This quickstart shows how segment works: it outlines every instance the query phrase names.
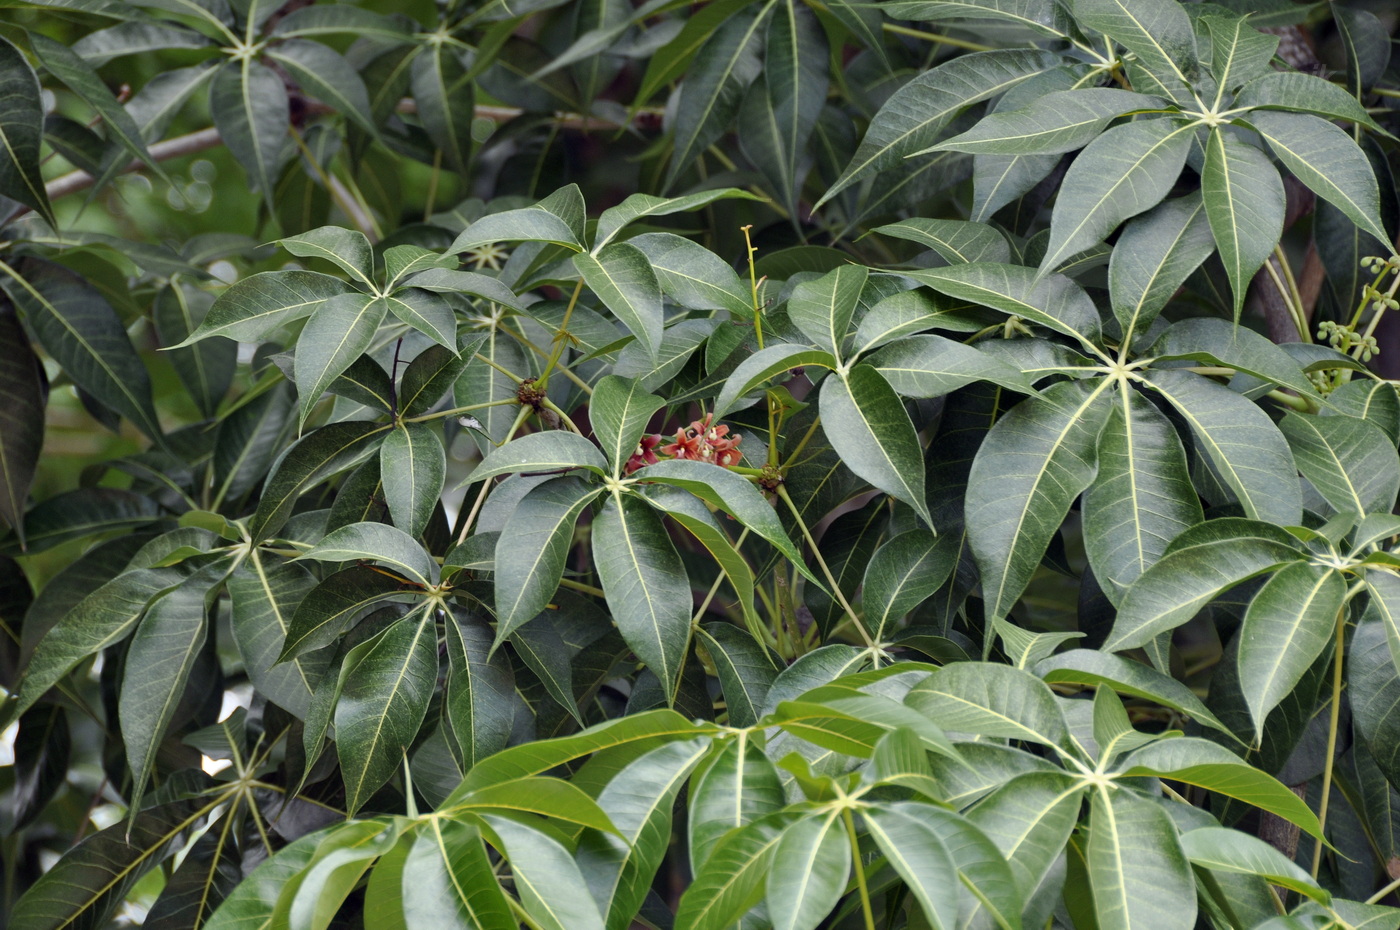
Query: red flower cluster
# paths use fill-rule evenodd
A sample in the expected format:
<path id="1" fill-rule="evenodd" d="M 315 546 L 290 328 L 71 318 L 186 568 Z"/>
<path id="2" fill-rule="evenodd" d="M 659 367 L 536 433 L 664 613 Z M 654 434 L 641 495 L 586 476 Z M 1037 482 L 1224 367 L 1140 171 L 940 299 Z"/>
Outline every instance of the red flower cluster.
<path id="1" fill-rule="evenodd" d="M 676 432 L 674 441 L 661 446 L 662 437 L 658 434 L 644 436 L 626 464 L 624 474 L 630 474 L 645 466 L 659 461 L 657 452 L 672 458 L 705 462 L 725 467 L 737 465 L 742 458 L 738 448 L 743 436 L 729 436 L 730 428 L 723 424 L 712 424 L 712 414 L 707 413 L 703 418 L 694 421 L 687 427 Z"/>

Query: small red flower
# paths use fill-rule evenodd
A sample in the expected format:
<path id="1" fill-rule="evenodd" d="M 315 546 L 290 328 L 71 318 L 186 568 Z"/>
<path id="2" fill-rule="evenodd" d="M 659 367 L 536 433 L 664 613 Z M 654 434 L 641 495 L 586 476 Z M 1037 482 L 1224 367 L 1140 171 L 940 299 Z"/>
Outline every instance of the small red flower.
<path id="1" fill-rule="evenodd" d="M 704 417 L 691 423 L 687 428 L 677 431 L 674 442 L 661 447 L 660 452 L 678 459 L 686 459 L 711 463 L 726 467 L 738 464 L 741 459 L 741 454 L 737 447 L 742 440 L 741 436 L 729 436 L 729 426 L 722 424 L 712 425 L 712 414 L 707 413 Z"/>
<path id="2" fill-rule="evenodd" d="M 635 451 L 629 458 L 624 468 L 624 474 L 631 474 L 646 465 L 658 463 L 659 459 L 654 449 L 661 443 L 661 435 L 643 435 Z"/>

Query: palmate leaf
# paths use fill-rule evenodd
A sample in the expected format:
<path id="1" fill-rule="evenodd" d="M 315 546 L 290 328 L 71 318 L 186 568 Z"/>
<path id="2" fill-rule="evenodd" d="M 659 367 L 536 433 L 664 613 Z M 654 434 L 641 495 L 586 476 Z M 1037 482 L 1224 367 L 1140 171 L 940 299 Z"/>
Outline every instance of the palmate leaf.
<path id="1" fill-rule="evenodd" d="M 624 467 L 638 445 L 650 419 L 665 403 L 661 398 L 646 392 L 637 380 L 608 375 L 601 379 L 594 387 L 589 406 L 590 418 L 594 431 L 612 466 L 614 476 L 620 476 Z"/>
<path id="2" fill-rule="evenodd" d="M 29 343 L 13 306 L 7 302 L 0 306 L 0 521 L 14 528 L 23 545 L 23 517 L 43 442 L 45 411 L 48 395 L 48 382 L 41 363 Z"/>
<path id="3" fill-rule="evenodd" d="M 1168 91 L 1181 103 L 1191 102 L 1190 89 L 1196 74 L 1198 60 L 1195 33 L 1186 12 L 1173 0 L 1074 0 L 1073 11 L 1077 21 L 1114 39 L 1135 54 L 1160 88 Z"/>
<path id="4" fill-rule="evenodd" d="M 1269 66 L 1279 46 L 1279 37 L 1260 31 L 1249 16 L 1213 16 L 1203 18 L 1211 38 L 1211 72 L 1221 93 L 1232 91 L 1261 74 L 1271 73 Z M 1237 95 L 1235 106 L 1243 106 Z"/>
<path id="5" fill-rule="evenodd" d="M 727 310 L 738 319 L 748 319 L 754 311 L 750 289 L 741 284 L 735 271 L 725 260 L 696 242 L 672 233 L 643 233 L 627 241 L 646 255 L 665 294 L 675 303 L 691 309 Z M 664 202 L 672 203 L 691 199 L 684 197 Z M 600 230 L 609 211 L 599 220 Z M 614 209 L 623 209 L 625 203 Z"/>
<path id="6" fill-rule="evenodd" d="M 848 373 L 829 378 L 820 390 L 819 407 L 826 435 L 846 465 L 861 478 L 912 507 L 928 526 L 933 527 L 925 499 L 921 448 L 912 423 L 898 396 L 884 379 L 870 366 L 860 365 Z"/>
<path id="7" fill-rule="evenodd" d="M 1225 518 L 1200 523 L 1179 535 L 1162 558 L 1141 575 L 1122 602 L 1113 629 L 1102 649 L 1111 652 L 1141 646 L 1158 634 L 1183 624 L 1223 591 L 1243 581 L 1301 557 L 1296 540 L 1285 531 L 1271 524 L 1236 518 Z"/>
<path id="8" fill-rule="evenodd" d="M 959 56 L 918 76 L 891 95 L 873 119 L 854 157 L 838 179 L 813 207 L 818 208 L 846 188 L 872 174 L 895 166 L 908 156 L 926 149 L 935 142 L 940 131 L 965 107 L 1003 92 L 1029 77 L 1059 64 L 1059 59 L 1049 53 L 1036 50 L 1000 50 Z"/>
<path id="9" fill-rule="evenodd" d="M 1053 747 L 1067 745 L 1068 728 L 1053 694 L 1045 683 L 1024 670 L 998 664 L 961 662 L 944 666 L 910 689 L 904 702 L 950 731 L 993 737 L 1002 737 L 1033 742 Z"/>
<path id="10" fill-rule="evenodd" d="M 500 849 L 511 866 L 516 890 L 526 910 L 542 930 L 604 930 L 605 924 L 588 886 L 573 857 L 557 840 L 532 826 L 497 815 L 485 815 L 482 819 L 490 831 L 491 843 Z"/>
<path id="11" fill-rule="evenodd" d="M 531 489 L 515 507 L 498 541 L 495 565 L 497 630 L 495 648 L 517 629 L 544 610 L 558 588 L 572 543 L 578 518 L 602 491 L 600 487 L 589 485 L 577 478 L 565 476 L 551 479 Z"/>
<path id="12" fill-rule="evenodd" d="M 471 129 L 475 113 L 475 85 L 455 46 L 445 43 L 424 45 L 413 59 L 411 67 L 411 92 L 418 105 L 419 118 L 435 149 L 443 153 L 445 165 L 465 175 L 470 168 L 473 140 Z"/>
<path id="13" fill-rule="evenodd" d="M 351 293 L 330 298 L 315 309 L 298 339 L 295 369 L 301 419 L 303 424 L 332 382 L 369 348 L 387 312 L 386 302 L 363 294 Z"/>
<path id="14" fill-rule="evenodd" d="M 584 282 L 637 338 L 654 363 L 657 359 L 662 344 L 664 321 L 661 287 L 645 253 L 628 242 L 610 244 L 597 253 L 580 252 L 572 259 Z"/>
<path id="15" fill-rule="evenodd" d="M 303 564 L 289 563 L 266 565 L 257 549 L 230 577 L 227 583 L 231 604 L 231 627 L 233 638 L 248 674 L 258 691 L 299 718 L 305 719 L 316 683 L 324 671 L 324 660 L 313 656 L 300 656 L 280 665 L 277 660 L 290 629 L 292 614 L 315 585 L 315 578 Z"/>
<path id="16" fill-rule="evenodd" d="M 1058 154 L 1076 150 L 1090 143 L 1117 117 L 1136 110 L 1164 108 L 1165 102 L 1158 98 L 1114 88 L 1081 88 L 1048 93 L 1028 107 L 1008 112 L 999 111 L 983 119 L 972 129 L 935 146 L 931 149 L 983 154 L 1027 155 Z"/>
<path id="17" fill-rule="evenodd" d="M 231 384 L 236 366 L 237 346 L 227 341 L 196 344 L 169 351 L 168 356 L 180 379 L 204 415 L 212 417 Z M 167 347 L 184 342 L 206 317 L 215 299 L 207 292 L 178 280 L 160 291 L 155 301 L 152 314 L 160 340 Z"/>
<path id="18" fill-rule="evenodd" d="M 561 188 L 532 206 L 488 215 L 476 221 L 459 235 L 447 249 L 448 253 L 458 253 L 498 242 L 517 241 L 533 241 L 552 242 L 577 251 L 584 251 L 584 232 L 585 208 L 582 193 L 576 184 Z"/>
<path id="19" fill-rule="evenodd" d="M 396 899 L 391 902 L 401 908 L 404 927 L 472 928 L 476 930 L 510 930 L 517 926 L 504 893 L 492 870 L 491 862 L 482 844 L 479 830 L 470 824 L 435 818 L 423 824 L 412 841 L 399 869 L 394 870 Z M 376 868 L 376 874 L 392 858 L 387 855 Z M 373 875 L 368 890 L 371 896 L 376 888 Z M 366 914 L 370 913 L 371 899 L 366 899 Z"/>
<path id="20" fill-rule="evenodd" d="M 700 542 L 715 560 L 738 599 L 749 634 L 749 645 L 757 649 L 757 641 L 762 639 L 762 623 L 754 607 L 754 574 L 747 561 L 718 520 L 701 499 L 682 489 L 658 484 L 645 489 L 644 494 L 651 504 L 684 528 Z M 716 661 L 722 683 L 733 680 L 726 674 L 736 674 L 720 657 Z M 735 687 L 748 687 L 745 682 Z"/>
<path id="21" fill-rule="evenodd" d="M 1100 340 L 1100 320 L 1095 306 L 1082 287 L 1064 275 L 1038 276 L 1033 269 L 1011 264 L 976 263 L 952 266 L 933 270 L 904 272 L 905 276 L 945 294 L 1027 319 L 1074 338 L 1092 351 Z"/>
<path id="22" fill-rule="evenodd" d="M 316 545 L 302 554 L 301 558 L 330 562 L 344 562 L 354 560 L 374 560 L 391 567 L 405 575 L 414 583 L 425 587 L 436 582 L 440 571 L 433 558 L 416 540 L 401 529 L 377 522 L 360 522 L 341 527 L 328 534 Z"/>
<path id="23" fill-rule="evenodd" d="M 867 565 L 864 577 L 862 599 L 866 622 L 875 641 L 884 641 L 886 632 L 893 630 L 898 621 L 938 590 L 954 570 L 961 542 L 956 535 L 947 533 L 936 537 L 926 530 L 914 529 L 893 537 L 881 546 Z"/>
<path id="24" fill-rule="evenodd" d="M 250 56 L 220 67 L 214 75 L 210 91 L 210 110 L 220 134 L 232 153 L 248 174 L 253 186 L 271 203 L 283 146 L 290 120 L 289 97 L 282 78 Z"/>
<path id="25" fill-rule="evenodd" d="M 966 499 L 967 533 L 980 569 L 988 617 L 1003 618 L 1020 597 L 1075 498 L 1093 483 L 1096 472 L 1098 439 L 1111 410 L 1108 380 L 1099 383 L 1067 382 L 1055 385 L 1038 397 L 1022 402 L 1002 417 L 988 433 L 973 462 Z"/>
<path id="26" fill-rule="evenodd" d="M 454 609 L 446 622 L 445 649 L 448 659 L 449 672 L 443 697 L 444 723 L 450 728 L 451 744 L 462 771 L 468 771 L 479 761 L 504 748 L 509 739 L 516 710 L 515 677 L 510 662 L 503 654 L 490 655 L 492 632 L 485 623 Z"/>
<path id="27" fill-rule="evenodd" d="M 796 0 L 780 0 L 768 23 L 763 71 L 744 104 L 744 114 L 755 113 L 759 124 L 771 128 L 768 132 L 740 132 L 739 139 L 751 158 L 770 179 L 788 210 L 795 211 L 802 180 L 802 167 L 808 151 L 808 143 L 827 98 L 830 60 L 827 37 L 814 10 Z"/>
<path id="28" fill-rule="evenodd" d="M 40 168 L 40 160 L 44 118 L 38 79 L 24 55 L 8 39 L 0 39 L 0 100 L 4 101 L 0 118 L 0 194 L 35 209 L 53 229 L 58 226 L 49 202 Z"/>
<path id="29" fill-rule="evenodd" d="M 868 278 L 868 269 L 862 265 L 848 264 L 837 268 L 814 281 L 802 281 L 793 290 L 788 302 L 788 313 L 792 323 L 820 348 L 831 353 L 839 362 L 854 313 Z"/>
<path id="30" fill-rule="evenodd" d="M 1063 181 L 1052 216 L 1050 241 L 1040 267 L 1042 274 L 1058 268 L 1066 259 L 1102 241 L 1122 222 L 1156 205 L 1165 197 L 1176 180 L 1190 150 L 1194 131 L 1188 123 L 1167 117 L 1132 122 L 1103 132 L 1076 157 Z"/>
<path id="31" fill-rule="evenodd" d="M 436 627 L 431 615 L 413 614 L 395 623 L 372 641 L 357 663 L 346 671 L 334 714 L 337 753 L 345 782 L 347 811 L 353 815 L 386 780 L 399 770 L 404 752 L 416 737 L 434 690 L 438 669 Z"/>
<path id="32" fill-rule="evenodd" d="M 1105 685 L 1117 692 L 1148 700 L 1172 709 L 1225 733 L 1231 732 L 1187 686 L 1148 665 L 1109 653 L 1087 649 L 1073 649 L 1041 660 L 1033 669 L 1047 683 L 1076 683 L 1087 686 Z"/>
<path id="33" fill-rule="evenodd" d="M 1164 553 L 1169 543 L 1185 529 L 1201 520 L 1204 515 L 1190 478 L 1185 453 L 1172 425 L 1142 394 L 1124 384 L 1098 442 L 1098 470 L 1082 504 L 1085 546 L 1096 578 L 1111 601 L 1118 604 L 1127 588 Z"/>
<path id="34" fill-rule="evenodd" d="M 1028 378 L 1014 367 L 962 343 L 931 334 L 919 334 L 905 337 L 885 346 L 864 359 L 900 394 L 907 397 L 925 398 L 942 396 L 975 381 L 985 381 L 1025 393 L 1032 393 L 1034 389 Z"/>
<path id="35" fill-rule="evenodd" d="M 775 0 L 770 0 L 761 9 L 749 8 L 727 18 L 704 42 L 687 72 L 677 99 L 674 122 L 676 140 L 665 185 L 669 189 L 699 155 L 722 134 L 737 112 L 744 92 L 762 70 L 759 53 L 763 38 L 761 27 Z"/>
<path id="36" fill-rule="evenodd" d="M 593 525 L 594 559 L 609 607 L 626 642 L 659 678 L 669 702 L 674 700 L 680 669 L 689 646 L 692 600 L 685 570 L 658 515 L 636 495 L 615 493 L 608 498 Z"/>
<path id="37" fill-rule="evenodd" d="M 1269 71 L 1243 87 L 1236 98 L 1235 106 L 1257 109 L 1276 109 L 1306 112 L 1329 119 L 1341 119 L 1362 124 L 1374 129 L 1379 128 L 1355 97 L 1331 82 L 1303 73 Z"/>
<path id="38" fill-rule="evenodd" d="M 1379 427 L 1353 416 L 1310 416 L 1289 412 L 1279 425 L 1292 450 L 1300 471 L 1336 511 L 1362 514 L 1391 511 L 1400 490 L 1400 456 L 1396 455 L 1395 443 Z"/>
<path id="39" fill-rule="evenodd" d="M 798 821 L 801 815 L 791 809 L 771 813 L 724 835 L 682 896 L 676 917 L 676 930 L 726 930 L 763 899 L 764 886 L 775 849 L 786 833 L 787 828 Z"/>
<path id="40" fill-rule="evenodd" d="M 1202 199 L 1219 254 L 1228 274 L 1234 296 L 1234 316 L 1239 319 L 1249 282 L 1275 247 L 1283 229 L 1285 200 L 1282 181 L 1263 152 L 1216 126 L 1207 137 L 1202 183 Z"/>
<path id="41" fill-rule="evenodd" d="M 1169 815 L 1159 805 L 1130 791 L 1099 790 L 1093 793 L 1086 852 L 1086 860 L 1097 925 L 1104 930 L 1127 930 L 1144 925 L 1165 930 L 1190 930 L 1196 918 L 1195 880 Z"/>
<path id="42" fill-rule="evenodd" d="M 598 804 L 616 827 L 620 836 L 595 830 L 585 834 L 581 839 L 577 855 L 578 865 L 596 901 L 606 913 L 606 926 L 615 930 L 626 930 L 637 913 L 670 845 L 672 814 L 676 799 L 692 770 L 710 750 L 710 739 L 701 738 L 669 743 L 638 757 L 615 775 L 598 795 Z"/>
<path id="43" fill-rule="evenodd" d="M 328 424 L 307 434 L 286 452 L 267 479 L 256 511 L 249 521 L 249 531 L 255 540 L 261 540 L 281 529 L 290 517 L 297 498 L 314 485 L 350 467 L 377 448 L 389 426 L 360 420 Z"/>
<path id="44" fill-rule="evenodd" d="M 688 818 L 690 862 L 698 874 L 725 835 L 785 806 L 785 798 L 777 769 L 756 744 L 744 733 L 726 743 L 710 763 L 700 771 L 691 790 Z"/>
<path id="45" fill-rule="evenodd" d="M 838 815 L 810 816 L 785 829 L 774 850 L 767 876 L 766 905 L 775 930 L 813 930 L 837 904 L 849 878 L 851 867 L 851 854 L 844 828 Z"/>
<path id="46" fill-rule="evenodd" d="M 130 820 L 115 824 L 89 837 L 38 879 L 18 901 L 9 916 L 12 925 L 47 930 L 79 926 L 104 927 L 139 880 L 165 859 L 172 845 L 220 802 L 214 799 L 202 802 L 178 801 L 140 811 Z"/>
<path id="47" fill-rule="evenodd" d="M 1010 261 L 1010 249 L 1003 234 L 993 227 L 979 222 L 912 217 L 899 222 L 876 227 L 874 232 L 915 242 L 937 251 L 945 259 L 952 264 L 981 262 L 1006 263 Z"/>
<path id="48" fill-rule="evenodd" d="M 214 912 L 243 879 L 242 861 L 235 834 L 233 817 L 224 817 L 184 852 L 184 857 L 148 913 L 143 926 L 156 930 L 175 930 L 186 927 L 204 927 Z"/>
<path id="49" fill-rule="evenodd" d="M 834 369 L 837 365 L 835 358 L 830 352 L 801 345 L 781 344 L 767 347 L 743 360 L 730 375 L 715 402 L 715 416 L 720 417 L 737 406 L 738 401 L 759 385 L 782 373 L 797 367 L 812 365 Z"/>
<path id="50" fill-rule="evenodd" d="M 382 474 L 394 477 L 384 485 L 385 500 L 396 525 L 412 537 L 419 537 L 427 526 L 442 493 L 446 469 L 446 454 L 437 430 L 425 423 L 402 422 L 387 435 L 380 450 L 380 466 Z"/>
<path id="51" fill-rule="evenodd" d="M 1127 338 L 1146 331 L 1161 310 L 1195 269 L 1215 250 L 1214 241 L 1201 195 L 1193 194 L 1166 201 L 1127 224 L 1110 256 L 1109 287 L 1113 312 Z"/>
<path id="52" fill-rule="evenodd" d="M 143 433 L 160 443 L 164 435 L 152 404 L 150 378 L 119 317 L 98 290 L 69 269 L 36 259 L 26 259 L 15 269 L 0 263 L 0 282 L 27 321 L 41 346 L 76 384 L 110 408 L 131 420 Z"/>
<path id="53" fill-rule="evenodd" d="M 308 316 L 325 301 L 335 296 L 349 293 L 351 289 L 342 281 L 334 277 L 313 272 L 294 271 L 262 272 L 236 282 L 217 298 L 202 322 L 180 345 L 184 346 L 216 334 L 240 342 L 258 342 L 284 324 Z"/>
<path id="54" fill-rule="evenodd" d="M 952 854 L 931 821 L 944 813 L 925 805 L 905 802 L 870 808 L 862 813 L 866 826 L 879 848 L 919 902 L 930 924 L 935 927 L 950 928 L 958 924 L 959 877 Z M 1006 878 L 1015 886 L 1008 873 Z"/>

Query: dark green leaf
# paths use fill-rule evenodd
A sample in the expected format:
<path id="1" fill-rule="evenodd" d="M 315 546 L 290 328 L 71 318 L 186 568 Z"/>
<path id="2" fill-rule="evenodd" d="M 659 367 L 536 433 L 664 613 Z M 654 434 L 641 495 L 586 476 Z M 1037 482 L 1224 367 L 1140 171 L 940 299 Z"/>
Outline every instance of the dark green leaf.
<path id="1" fill-rule="evenodd" d="M 1395 443 L 1377 426 L 1352 416 L 1312 416 L 1289 412 L 1279 425 L 1291 448 L 1299 470 L 1337 511 L 1361 514 L 1391 511 L 1400 490 L 1400 462 Z"/>
<path id="2" fill-rule="evenodd" d="M 321 481 L 350 467 L 372 451 L 381 440 L 388 427 L 371 422 L 351 421 L 329 424 L 306 435 L 288 451 L 268 477 L 256 512 L 249 522 L 249 532 L 255 540 L 262 540 L 281 529 L 291 515 L 297 499 L 302 493 Z"/>
<path id="3" fill-rule="evenodd" d="M 14 528 L 23 546 L 23 518 L 43 442 L 48 383 L 41 362 L 30 346 L 14 308 L 8 303 L 0 307 L 0 521 Z"/>
<path id="4" fill-rule="evenodd" d="M 384 496 L 395 524 L 410 536 L 417 537 L 422 534 L 439 502 L 442 492 L 446 468 L 446 454 L 437 430 L 425 423 L 404 422 L 389 432 L 380 450 L 380 472 L 393 478 L 384 484 Z"/>
<path id="5" fill-rule="evenodd" d="M 1239 320 L 1249 283 L 1277 244 L 1283 228 L 1285 199 L 1282 181 L 1263 152 L 1217 126 L 1207 137 L 1202 182 L 1202 197 L 1207 217 L 1234 295 L 1234 317 Z"/>
<path id="6" fill-rule="evenodd" d="M 58 225 L 49 202 L 40 168 L 43 115 L 39 82 L 23 53 L 6 39 L 0 39 L 0 97 L 7 101 L 0 123 L 0 141 L 3 145 L 3 154 L 0 158 L 0 194 L 33 208 L 55 229 Z"/>
<path id="7" fill-rule="evenodd" d="M 269 68 L 257 62 L 253 55 L 220 67 L 214 76 L 210 91 L 210 108 L 216 126 L 229 149 L 248 174 L 252 184 L 270 203 L 290 119 L 290 102 L 282 78 Z"/>
<path id="8" fill-rule="evenodd" d="M 559 586 L 573 542 L 576 524 L 580 516 L 602 490 L 577 478 L 567 476 L 550 479 L 533 488 L 520 500 L 509 518 L 496 546 L 495 579 L 497 629 L 495 645 L 499 645 L 518 628 L 545 610 Z"/>

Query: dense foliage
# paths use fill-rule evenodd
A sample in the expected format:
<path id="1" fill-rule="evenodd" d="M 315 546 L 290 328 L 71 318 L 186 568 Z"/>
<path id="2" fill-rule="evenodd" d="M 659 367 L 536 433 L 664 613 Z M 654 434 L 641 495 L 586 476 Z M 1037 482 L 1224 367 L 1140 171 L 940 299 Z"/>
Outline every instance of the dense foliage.
<path id="1" fill-rule="evenodd" d="M 142 922 L 152 928 L 764 928 L 1400 928 L 1400 659 L 1400 404 L 1396 235 L 1394 9 L 1270 0 L 713 0 L 310 3 L 255 0 L 25 0 L 0 22 L 0 685 L 9 764 L 0 768 L 0 923 L 27 930 Z"/>

